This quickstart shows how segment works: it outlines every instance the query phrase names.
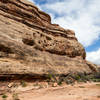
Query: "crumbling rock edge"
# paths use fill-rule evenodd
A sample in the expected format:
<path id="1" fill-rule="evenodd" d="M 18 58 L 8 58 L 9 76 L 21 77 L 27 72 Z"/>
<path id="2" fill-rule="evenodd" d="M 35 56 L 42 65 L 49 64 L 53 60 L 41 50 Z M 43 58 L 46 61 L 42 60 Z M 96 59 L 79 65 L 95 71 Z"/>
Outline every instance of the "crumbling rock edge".
<path id="1" fill-rule="evenodd" d="M 25 0 L 0 0 L 0 77 L 10 77 L 10 79 L 13 75 L 15 77 L 19 76 L 22 77 L 23 75 L 32 77 L 39 76 L 38 79 L 41 75 L 41 78 L 53 73 L 53 75 L 65 75 L 65 76 L 69 73 L 73 74 L 74 72 L 75 74 L 82 73 L 91 74 L 99 72 L 98 67 L 98 66 L 86 61 L 86 53 L 84 47 L 80 44 L 75 36 L 75 35 L 74 31 L 68 29 L 64 29 L 58 25 L 54 24 L 51 23 L 51 19 L 49 15 L 41 11 L 33 4 Z"/>

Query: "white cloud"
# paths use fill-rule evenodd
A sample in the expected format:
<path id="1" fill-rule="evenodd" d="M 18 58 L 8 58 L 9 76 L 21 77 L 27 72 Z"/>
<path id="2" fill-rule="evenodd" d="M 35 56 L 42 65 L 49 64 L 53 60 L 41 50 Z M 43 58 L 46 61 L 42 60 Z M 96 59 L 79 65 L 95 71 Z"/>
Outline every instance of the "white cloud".
<path id="1" fill-rule="evenodd" d="M 33 0 L 29 0 L 27 1 L 34 2 L 34 0 Z"/>
<path id="2" fill-rule="evenodd" d="M 76 37 L 78 38 L 79 42 L 80 42 L 86 47 L 90 46 L 91 45 L 97 40 L 99 39 L 100 35 L 100 0 L 42 0 L 47 2 L 45 4 L 41 3 L 43 4 L 38 4 L 35 2 L 39 8 L 50 14 L 52 18 L 52 23 L 56 23 L 67 29 L 71 29 L 75 31 L 76 33 Z M 96 50 L 98 51 L 88 52 L 87 53 L 87 57 L 86 59 L 96 64 L 100 64 L 100 49 Z M 36 0 L 31 0 L 34 1 Z"/>
<path id="3" fill-rule="evenodd" d="M 33 0 L 27 0 L 33 3 L 34 5 L 35 3 L 35 1 Z M 37 6 L 38 6 L 38 5 L 37 4 Z"/>
<path id="4" fill-rule="evenodd" d="M 41 8 L 42 9 L 49 13 L 53 16 L 52 21 L 54 23 L 60 24 L 61 26 L 65 28 L 74 30 L 76 32 L 76 36 L 81 43 L 85 46 L 88 47 L 86 46 L 92 45 L 94 41 L 98 39 L 100 35 L 100 26 L 97 26 L 97 24 L 100 24 L 100 17 L 99 19 L 100 11 L 100 0 L 55 0 L 55 2 L 52 2 L 54 0 L 51 0 L 52 1 L 50 2 L 52 3 L 48 3 L 39 5 Z M 50 0 L 49 0 L 45 0 L 47 1 L 51 1 Z"/>
<path id="5" fill-rule="evenodd" d="M 89 52 L 87 54 L 87 58 L 86 59 L 96 64 L 100 65 L 100 47 L 97 51 Z"/>

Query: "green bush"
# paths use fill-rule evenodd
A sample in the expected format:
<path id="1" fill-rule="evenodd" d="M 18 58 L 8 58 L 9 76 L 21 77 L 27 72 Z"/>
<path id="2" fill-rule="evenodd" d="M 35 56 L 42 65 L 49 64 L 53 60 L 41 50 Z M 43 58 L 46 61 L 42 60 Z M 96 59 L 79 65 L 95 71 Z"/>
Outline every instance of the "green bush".
<path id="1" fill-rule="evenodd" d="M 4 95 L 3 93 L 2 98 L 7 98 L 8 97 L 5 93 Z"/>
<path id="2" fill-rule="evenodd" d="M 26 87 L 27 86 L 26 82 L 22 80 L 20 83 L 22 87 Z"/>

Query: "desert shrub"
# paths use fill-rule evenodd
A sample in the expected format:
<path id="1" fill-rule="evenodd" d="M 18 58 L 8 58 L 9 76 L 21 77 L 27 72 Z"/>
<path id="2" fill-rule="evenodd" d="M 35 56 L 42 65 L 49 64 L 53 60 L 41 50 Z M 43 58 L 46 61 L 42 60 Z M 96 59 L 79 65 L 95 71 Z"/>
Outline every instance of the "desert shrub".
<path id="1" fill-rule="evenodd" d="M 4 99 L 8 97 L 5 93 L 4 95 L 3 93 L 2 98 L 4 98 Z"/>
<path id="2" fill-rule="evenodd" d="M 96 72 L 98 73 L 94 73 L 94 75 L 92 75 L 91 80 L 91 81 L 96 82 L 100 82 L 100 72 Z"/>
<path id="3" fill-rule="evenodd" d="M 69 73 L 66 75 L 54 75 L 53 73 L 49 73 L 47 77 L 49 78 L 47 78 L 48 82 L 55 82 L 59 85 L 61 85 L 63 83 L 69 84 L 73 84 L 75 81 L 80 82 L 85 82 L 89 81 L 100 82 L 100 73 L 94 73 L 90 74 L 84 73 Z"/>
<path id="4" fill-rule="evenodd" d="M 23 79 L 20 83 L 22 87 L 26 87 L 27 85 L 25 81 Z"/>
<path id="5" fill-rule="evenodd" d="M 15 93 L 12 95 L 13 99 L 14 100 L 20 100 L 17 93 Z"/>

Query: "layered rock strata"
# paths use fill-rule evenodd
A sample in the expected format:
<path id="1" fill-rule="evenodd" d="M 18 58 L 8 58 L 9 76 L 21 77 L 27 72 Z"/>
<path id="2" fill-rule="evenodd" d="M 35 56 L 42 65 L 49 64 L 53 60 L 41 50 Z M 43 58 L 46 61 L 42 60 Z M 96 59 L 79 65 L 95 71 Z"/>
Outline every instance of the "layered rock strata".
<path id="1" fill-rule="evenodd" d="M 75 35 L 74 31 L 68 29 L 64 29 L 58 25 L 56 24 L 52 24 L 51 21 L 51 17 L 47 14 L 38 9 L 35 5 L 31 3 L 26 0 L 0 0 L 0 76 L 9 75 L 24 75 L 26 74 L 35 76 L 38 75 L 42 76 L 48 74 L 48 73 L 61 74 L 76 73 L 78 72 L 83 73 L 87 73 L 87 74 L 98 71 L 97 70 L 97 66 L 88 62 L 85 60 L 86 54 L 84 48 L 78 41 Z"/>

